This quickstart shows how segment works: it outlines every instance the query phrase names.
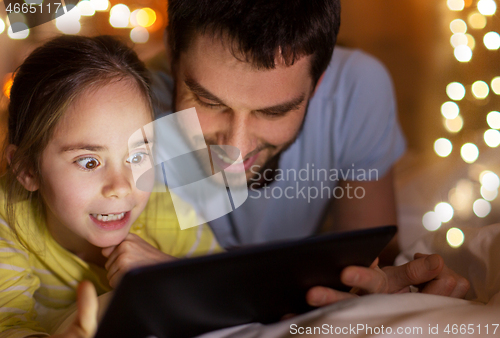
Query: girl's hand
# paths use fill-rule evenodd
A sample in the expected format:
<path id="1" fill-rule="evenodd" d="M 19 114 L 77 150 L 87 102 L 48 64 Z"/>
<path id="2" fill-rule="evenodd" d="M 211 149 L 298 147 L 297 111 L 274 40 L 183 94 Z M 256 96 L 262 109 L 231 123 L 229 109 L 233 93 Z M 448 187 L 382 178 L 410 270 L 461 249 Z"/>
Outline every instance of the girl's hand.
<path id="1" fill-rule="evenodd" d="M 64 333 L 51 336 L 51 338 L 92 338 L 97 330 L 97 323 L 98 303 L 96 290 L 92 283 L 88 281 L 83 281 L 78 285 L 77 294 L 77 314 L 75 320 Z"/>
<path id="2" fill-rule="evenodd" d="M 175 260 L 175 258 L 166 254 L 155 248 L 138 236 L 134 234 L 128 234 L 127 237 L 118 245 L 102 249 L 102 254 L 108 258 L 105 267 L 108 272 L 107 277 L 112 288 L 116 288 L 119 282 L 125 273 L 131 269 L 143 266 L 152 265 L 169 261 Z"/>

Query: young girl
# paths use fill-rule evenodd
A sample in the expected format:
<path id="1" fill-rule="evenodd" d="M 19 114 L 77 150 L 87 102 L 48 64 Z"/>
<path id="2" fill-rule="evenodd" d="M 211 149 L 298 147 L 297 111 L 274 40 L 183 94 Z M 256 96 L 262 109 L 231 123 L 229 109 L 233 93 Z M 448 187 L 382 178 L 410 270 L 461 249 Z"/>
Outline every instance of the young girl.
<path id="1" fill-rule="evenodd" d="M 41 315 L 48 309 L 63 309 L 76 302 L 78 293 L 78 314 L 75 323 L 61 337 L 90 337 L 95 327 L 95 301 L 88 283 L 79 283 L 89 279 L 99 295 L 111 290 L 127 270 L 134 267 L 171 260 L 177 257 L 206 254 L 220 249 L 207 225 L 180 231 L 178 217 L 195 217 L 194 212 L 176 216 L 169 194 L 143 192 L 135 187 L 131 169 L 140 167 L 150 153 L 152 145 L 143 139 L 131 140 L 130 144 L 136 143 L 135 148 L 129 150 L 129 136 L 152 121 L 152 108 L 147 71 L 134 52 L 113 38 L 104 36 L 94 38 L 66 36 L 52 40 L 34 51 L 17 70 L 10 95 L 8 145 L 5 152 L 9 169 L 1 181 L 0 204 L 0 337 L 42 337 L 56 331 L 55 321 Z"/>

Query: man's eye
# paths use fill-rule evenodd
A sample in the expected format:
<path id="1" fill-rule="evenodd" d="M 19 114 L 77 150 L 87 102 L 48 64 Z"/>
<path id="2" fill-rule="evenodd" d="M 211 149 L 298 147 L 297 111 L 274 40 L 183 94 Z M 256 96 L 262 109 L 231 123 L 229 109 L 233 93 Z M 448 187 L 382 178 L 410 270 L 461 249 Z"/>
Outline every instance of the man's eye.
<path id="1" fill-rule="evenodd" d="M 127 159 L 127 162 L 131 164 L 140 164 L 148 154 L 146 153 L 142 153 L 136 153 L 131 156 Z"/>
<path id="2" fill-rule="evenodd" d="M 78 165 L 84 169 L 88 170 L 92 170 L 96 168 L 100 165 L 100 162 L 95 158 L 91 157 L 87 157 L 85 158 L 81 158 L 75 161 Z"/>
<path id="3" fill-rule="evenodd" d="M 198 97 L 196 97 L 196 101 L 201 105 L 205 107 L 212 108 L 212 109 L 219 108 L 223 106 L 222 104 L 214 103 L 208 103 L 203 101 Z"/>

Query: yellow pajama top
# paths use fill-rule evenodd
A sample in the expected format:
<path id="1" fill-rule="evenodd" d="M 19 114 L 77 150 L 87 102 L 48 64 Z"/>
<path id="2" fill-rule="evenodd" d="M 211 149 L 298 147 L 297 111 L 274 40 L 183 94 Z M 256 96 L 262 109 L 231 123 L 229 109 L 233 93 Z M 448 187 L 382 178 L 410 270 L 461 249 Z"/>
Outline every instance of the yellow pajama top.
<path id="1" fill-rule="evenodd" d="M 52 332 L 54 323 L 42 323 L 37 320 L 37 308 L 63 309 L 76 302 L 76 289 L 79 282 L 85 279 L 90 281 L 94 284 L 99 295 L 111 290 L 107 280 L 105 269 L 84 261 L 58 244 L 46 229 L 42 217 L 36 214 L 29 201 L 16 203 L 16 218 L 20 229 L 18 238 L 6 222 L 3 191 L 0 189 L 0 338 L 9 337 L 15 338 L 29 336 L 35 334 L 48 335 Z M 182 215 L 176 215 L 169 193 L 152 193 L 145 210 L 132 225 L 130 232 L 136 234 L 161 251 L 175 257 L 186 257 L 222 251 L 209 227 L 204 225 L 181 230 L 179 224 L 178 217 L 195 221 L 196 217 L 195 212 L 188 206 Z"/>

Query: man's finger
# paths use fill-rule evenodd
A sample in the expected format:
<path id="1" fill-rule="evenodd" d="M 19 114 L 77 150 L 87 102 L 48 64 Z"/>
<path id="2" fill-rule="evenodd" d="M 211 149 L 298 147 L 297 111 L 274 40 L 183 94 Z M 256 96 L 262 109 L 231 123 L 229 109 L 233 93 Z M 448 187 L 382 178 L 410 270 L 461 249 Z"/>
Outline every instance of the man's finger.
<path id="1" fill-rule="evenodd" d="M 351 293 L 343 292 L 320 286 L 317 286 L 312 288 L 308 291 L 306 295 L 306 299 L 307 303 L 311 306 L 319 307 L 324 306 L 335 303 L 339 301 L 352 298 L 357 297 L 357 295 Z"/>
<path id="2" fill-rule="evenodd" d="M 450 295 L 450 297 L 457 298 L 465 298 L 466 295 L 470 288 L 470 282 L 465 278 L 459 275 L 458 274 L 457 285 L 454 290 Z"/>
<path id="3" fill-rule="evenodd" d="M 459 275 L 450 269 L 446 267 L 441 273 L 433 280 L 425 285 L 421 292 L 424 293 L 439 295 L 457 298 L 464 298 L 470 287 L 468 280 Z"/>
<path id="4" fill-rule="evenodd" d="M 387 292 L 388 286 L 388 282 L 386 277 L 384 273 L 375 265 L 374 267 L 367 268 L 355 266 L 350 266 L 344 269 L 341 274 L 341 280 L 344 284 L 364 291 L 368 293 L 383 293 Z"/>
<path id="5" fill-rule="evenodd" d="M 387 275 L 388 279 L 390 282 L 388 292 L 391 293 L 397 292 L 402 289 L 410 285 L 419 285 L 433 280 L 440 274 L 444 267 L 444 262 L 440 255 L 434 254 L 418 258 L 402 266 L 384 268 L 384 271 Z"/>

